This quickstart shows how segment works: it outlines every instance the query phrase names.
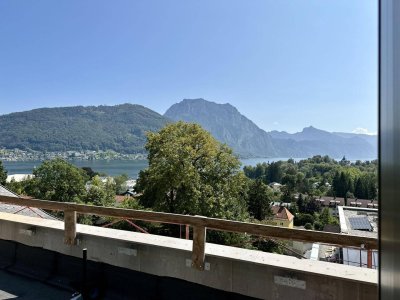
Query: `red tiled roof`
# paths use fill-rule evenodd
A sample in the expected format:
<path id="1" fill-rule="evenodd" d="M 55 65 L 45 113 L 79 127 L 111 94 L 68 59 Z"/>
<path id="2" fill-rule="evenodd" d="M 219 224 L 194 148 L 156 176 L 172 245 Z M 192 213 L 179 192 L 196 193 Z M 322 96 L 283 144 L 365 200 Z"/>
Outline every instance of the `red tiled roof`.
<path id="1" fill-rule="evenodd" d="M 278 219 L 282 219 L 290 221 L 293 220 L 294 217 L 286 207 L 280 206 L 272 206 L 271 209 L 274 216 L 274 218 Z"/>

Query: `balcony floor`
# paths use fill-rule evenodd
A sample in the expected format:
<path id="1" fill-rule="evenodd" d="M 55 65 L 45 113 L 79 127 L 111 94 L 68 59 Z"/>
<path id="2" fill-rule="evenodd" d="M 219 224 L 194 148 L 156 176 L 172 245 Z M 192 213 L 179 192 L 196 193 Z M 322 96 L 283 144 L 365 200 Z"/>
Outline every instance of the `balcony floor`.
<path id="1" fill-rule="evenodd" d="M 38 281 L 27 278 L 21 276 L 15 275 L 5 271 L 0 271 L 0 300 L 7 299 L 44 299 L 48 300 L 53 299 L 58 300 L 67 299 L 71 299 L 71 293 L 61 289 L 48 285 L 42 283 Z"/>

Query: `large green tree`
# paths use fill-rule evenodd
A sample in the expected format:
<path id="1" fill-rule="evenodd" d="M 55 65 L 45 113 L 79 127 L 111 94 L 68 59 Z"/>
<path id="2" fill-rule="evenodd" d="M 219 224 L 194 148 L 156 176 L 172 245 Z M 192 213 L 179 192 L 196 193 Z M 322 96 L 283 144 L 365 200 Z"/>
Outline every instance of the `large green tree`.
<path id="1" fill-rule="evenodd" d="M 249 212 L 254 218 L 259 220 L 263 220 L 272 215 L 270 205 L 274 198 L 274 193 L 271 188 L 269 188 L 265 183 L 264 184 L 260 178 L 255 180 L 251 180 L 250 187 L 249 185 L 248 200 Z"/>
<path id="2" fill-rule="evenodd" d="M 2 161 L 0 161 L 0 183 L 1 185 L 5 185 L 6 183 L 7 176 L 7 172 L 3 166 Z"/>
<path id="3" fill-rule="evenodd" d="M 140 172 L 137 185 L 137 190 L 142 193 L 141 202 L 144 206 L 166 212 L 197 215 L 238 220 L 244 220 L 247 216 L 246 202 L 245 200 L 247 181 L 243 173 L 240 169 L 240 163 L 237 157 L 233 155 L 231 149 L 215 140 L 209 133 L 196 124 L 177 122 L 166 126 L 157 133 L 149 133 L 146 148 L 148 152 L 149 167 L 145 170 Z"/>
<path id="4" fill-rule="evenodd" d="M 82 169 L 78 168 L 64 160 L 58 158 L 56 159 L 43 162 L 33 173 L 35 177 L 30 183 L 29 194 L 37 198 L 55 201 L 69 202 L 82 200 L 85 193 L 85 182 L 87 178 L 84 171 Z"/>

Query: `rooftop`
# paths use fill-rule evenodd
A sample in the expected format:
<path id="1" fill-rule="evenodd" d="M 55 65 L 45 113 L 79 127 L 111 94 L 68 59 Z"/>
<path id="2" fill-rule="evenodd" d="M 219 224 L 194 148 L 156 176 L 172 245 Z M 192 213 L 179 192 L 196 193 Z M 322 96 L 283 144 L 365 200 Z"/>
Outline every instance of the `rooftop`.
<path id="1" fill-rule="evenodd" d="M 372 208 L 378 208 L 379 204 L 377 200 L 359 199 L 349 199 L 351 198 L 347 199 L 347 205 L 351 207 Z M 320 202 L 322 206 L 329 206 L 333 207 L 340 206 L 345 206 L 346 202 L 344 198 L 336 197 L 323 196 L 319 198 L 316 200 Z"/>
<path id="2" fill-rule="evenodd" d="M 23 206 L 18 206 L 20 205 L 1 203 L 0 201 L 0 212 L 2 212 L 21 215 L 33 217 L 38 217 L 46 219 L 50 219 L 55 220 L 56 218 L 47 213 L 41 209 L 39 208 Z M 6 188 L 4 186 L 0 185 L 0 196 L 6 196 L 19 198 L 19 196 Z"/>
<path id="3" fill-rule="evenodd" d="M 287 220 L 289 221 L 293 220 L 294 217 L 290 212 L 285 206 L 272 206 L 271 209 L 274 216 L 274 218 L 279 219 Z"/>
<path id="4" fill-rule="evenodd" d="M 339 207 L 339 216 L 340 222 L 341 232 L 346 233 L 353 235 L 360 236 L 376 238 L 378 237 L 378 210 L 376 209 L 361 208 L 349 207 Z M 359 225 L 364 225 L 364 223 L 370 225 L 370 230 L 366 227 L 362 230 Z"/>

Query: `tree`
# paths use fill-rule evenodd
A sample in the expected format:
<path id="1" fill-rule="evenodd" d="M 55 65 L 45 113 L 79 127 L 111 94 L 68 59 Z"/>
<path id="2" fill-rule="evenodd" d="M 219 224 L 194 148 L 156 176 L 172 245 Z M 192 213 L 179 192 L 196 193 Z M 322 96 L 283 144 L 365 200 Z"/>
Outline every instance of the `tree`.
<path id="1" fill-rule="evenodd" d="M 240 163 L 237 157 L 233 155 L 231 149 L 215 140 L 209 133 L 196 124 L 177 122 L 166 126 L 157 133 L 148 133 L 146 147 L 148 154 L 149 167 L 145 170 L 140 172 L 136 189 L 142 193 L 140 200 L 145 207 L 151 207 L 156 210 L 174 213 L 200 215 L 237 220 L 244 220 L 248 217 L 245 198 L 247 191 L 247 180 L 240 168 Z"/>
<path id="2" fill-rule="evenodd" d="M 282 167 L 282 161 L 276 161 L 278 162 L 273 162 L 269 164 L 267 171 L 267 181 L 268 183 L 275 182 L 281 182 L 282 176 L 282 170 L 281 165 Z"/>
<path id="3" fill-rule="evenodd" d="M 304 213 L 305 212 L 306 204 L 305 200 L 302 194 L 299 194 L 297 201 L 296 200 L 298 208 L 300 213 Z"/>
<path id="4" fill-rule="evenodd" d="M 121 174 L 121 175 L 114 177 L 115 185 L 115 192 L 118 194 L 126 192 L 127 188 L 125 184 L 129 177 L 127 174 Z"/>
<path id="5" fill-rule="evenodd" d="M 296 176 L 294 175 L 287 174 L 282 177 L 282 184 L 284 184 L 284 185 L 281 190 L 282 190 L 283 194 L 282 195 L 282 201 L 285 202 L 291 202 L 294 200 L 293 195 L 294 191 L 295 193 L 296 181 Z"/>
<path id="6" fill-rule="evenodd" d="M 327 208 L 327 207 L 323 209 L 319 217 L 319 221 L 324 225 L 335 223 L 334 222 L 333 218 L 330 213 L 329 208 Z"/>
<path id="7" fill-rule="evenodd" d="M 7 172 L 5 168 L 3 166 L 2 161 L 0 161 L 0 185 L 5 185 L 6 183 L 7 176 Z"/>
<path id="8" fill-rule="evenodd" d="M 115 202 L 115 183 L 110 179 L 112 178 L 107 178 L 106 182 L 102 183 L 104 182 L 98 177 L 100 176 L 95 176 L 92 180 L 86 193 L 84 197 L 84 202 L 91 203 L 98 206 L 112 206 Z"/>
<path id="9" fill-rule="evenodd" d="M 366 196 L 364 192 L 365 188 L 364 189 L 363 183 L 361 179 L 362 178 L 358 178 L 355 183 L 354 192 L 355 197 L 362 199 L 366 199 Z"/>
<path id="10" fill-rule="evenodd" d="M 82 167 L 82 170 L 84 170 L 86 174 L 89 178 L 90 179 L 91 179 L 97 175 L 99 175 L 99 173 L 94 171 L 91 167 Z"/>
<path id="11" fill-rule="evenodd" d="M 318 231 L 322 231 L 324 227 L 324 226 L 321 222 L 317 221 L 315 221 L 313 225 L 314 229 Z"/>
<path id="12" fill-rule="evenodd" d="M 306 223 L 304 226 L 304 228 L 308 230 L 312 230 L 313 228 L 312 224 L 310 223 Z"/>
<path id="13" fill-rule="evenodd" d="M 250 215 L 259 220 L 263 220 L 271 215 L 270 204 L 273 200 L 274 195 L 272 190 L 265 184 L 260 179 L 252 180 L 250 184 L 248 195 L 248 203 Z"/>
<path id="14" fill-rule="evenodd" d="M 74 166 L 63 159 L 57 158 L 57 159 L 46 161 L 33 171 L 35 178 L 29 181 L 31 185 L 26 188 L 30 191 L 29 194 L 37 198 L 55 201 L 69 202 L 81 200 L 85 192 L 85 186 L 86 176 L 83 170 Z"/>
<path id="15" fill-rule="evenodd" d="M 302 226 L 306 224 L 307 223 L 314 223 L 315 219 L 313 215 L 309 214 L 303 214 L 301 213 L 297 215 L 294 220 L 294 225 L 297 226 Z"/>

